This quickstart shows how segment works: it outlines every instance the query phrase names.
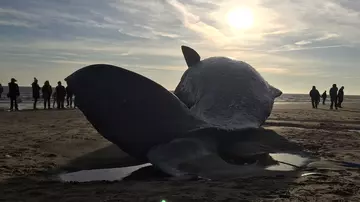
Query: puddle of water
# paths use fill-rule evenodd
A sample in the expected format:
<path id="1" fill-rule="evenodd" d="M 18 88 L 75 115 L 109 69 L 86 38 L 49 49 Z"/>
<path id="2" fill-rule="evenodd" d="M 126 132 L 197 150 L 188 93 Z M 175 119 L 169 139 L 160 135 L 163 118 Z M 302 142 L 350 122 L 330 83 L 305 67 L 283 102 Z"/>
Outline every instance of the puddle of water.
<path id="1" fill-rule="evenodd" d="M 269 155 L 275 160 L 280 161 L 279 165 L 270 166 L 266 168 L 266 170 L 279 171 L 291 171 L 296 169 L 296 167 L 300 167 L 305 165 L 309 163 L 310 161 L 310 159 L 309 158 L 294 154 L 284 153 L 270 153 Z M 289 165 L 280 162 L 286 162 L 284 163 L 292 164 L 290 165 Z M 295 166 L 290 166 L 293 165 Z"/>
<path id="2" fill-rule="evenodd" d="M 132 173 L 144 167 L 150 166 L 153 164 L 148 163 L 146 164 L 142 164 L 142 165 L 126 167 L 118 168 L 100 169 L 88 170 L 84 170 L 70 173 L 62 174 L 59 176 L 61 181 L 68 182 L 80 182 L 101 181 L 112 181 L 121 180 L 128 176 Z"/>

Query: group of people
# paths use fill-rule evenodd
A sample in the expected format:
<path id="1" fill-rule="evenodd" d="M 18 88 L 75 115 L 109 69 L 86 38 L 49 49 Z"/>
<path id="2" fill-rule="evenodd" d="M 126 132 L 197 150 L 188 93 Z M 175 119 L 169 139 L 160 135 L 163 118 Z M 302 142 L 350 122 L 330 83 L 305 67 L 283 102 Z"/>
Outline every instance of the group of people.
<path id="1" fill-rule="evenodd" d="M 40 98 L 40 91 L 44 102 L 44 109 L 51 109 L 51 97 L 53 97 L 53 108 L 55 108 L 55 102 L 57 105 L 57 109 L 65 109 L 65 97 L 67 101 L 67 107 L 73 108 L 73 93 L 69 87 L 64 87 L 60 81 L 56 87 L 54 93 L 49 81 L 45 81 L 43 86 L 40 87 L 36 78 L 35 77 L 32 86 L 32 96 L 34 101 L 33 104 L 33 110 L 37 109 L 37 103 Z M 9 91 L 8 92 L 7 97 L 10 98 L 10 111 L 18 111 L 18 100 L 20 93 L 19 87 L 15 78 L 12 78 L 8 86 Z M 3 92 L 3 88 L 0 83 L 0 98 Z"/>
<path id="2" fill-rule="evenodd" d="M 344 86 L 342 86 L 339 90 L 336 84 L 333 84 L 333 85 L 329 92 L 330 96 L 331 106 L 330 104 L 330 109 L 334 109 L 342 108 L 342 104 L 344 99 Z M 322 95 L 318 91 L 315 86 L 313 86 L 312 89 L 309 94 L 311 98 L 312 106 L 313 108 L 317 108 L 320 102 L 321 97 L 323 105 L 325 105 L 325 102 L 327 97 L 327 93 L 326 89 Z"/>

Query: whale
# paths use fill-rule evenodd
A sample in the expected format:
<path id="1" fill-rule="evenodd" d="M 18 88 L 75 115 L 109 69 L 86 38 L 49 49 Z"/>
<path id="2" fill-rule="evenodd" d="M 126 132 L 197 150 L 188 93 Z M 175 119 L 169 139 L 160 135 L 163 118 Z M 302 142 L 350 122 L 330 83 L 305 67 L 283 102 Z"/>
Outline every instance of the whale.
<path id="1" fill-rule="evenodd" d="M 239 176 L 244 176 L 263 171 L 269 167 L 281 164 L 281 162 L 272 157 L 270 153 L 285 152 L 290 153 L 302 153 L 302 148 L 275 133 L 260 127 L 261 123 L 270 115 L 274 98 L 282 92 L 267 84 L 253 69 L 240 69 L 245 72 L 249 71 L 257 79 L 249 80 L 244 75 L 239 85 L 250 87 L 260 92 L 241 91 L 242 88 L 237 88 L 243 97 L 257 98 L 257 102 L 249 99 L 233 99 L 241 102 L 240 108 L 226 120 L 230 122 L 232 116 L 236 124 L 221 126 L 221 124 L 215 124 L 216 120 L 223 121 L 223 117 L 218 115 L 206 102 L 209 98 L 201 98 L 206 95 L 206 88 L 200 87 L 208 82 L 192 83 L 192 79 L 202 79 L 194 75 L 199 73 L 207 75 L 201 71 L 191 71 L 196 68 L 209 62 L 210 67 L 216 59 L 204 60 L 199 63 L 199 59 L 194 52 L 188 54 L 189 49 L 183 46 L 182 49 L 189 68 L 183 76 L 177 88 L 173 93 L 154 81 L 130 70 L 109 64 L 96 64 L 83 67 L 65 78 L 68 86 L 73 92 L 76 98 L 76 106 L 91 124 L 103 137 L 119 147 L 122 151 L 144 162 L 150 163 L 155 167 L 174 177 L 193 176 L 210 179 Z M 220 65 L 231 63 L 228 59 L 220 58 Z M 303 161 L 293 167 L 301 167 L 308 162 Z M 201 112 L 202 108 L 211 111 L 211 113 Z M 224 109 L 222 105 L 218 113 L 223 113 Z M 238 65 L 244 65 L 235 61 L 233 62 Z M 224 100 L 231 97 L 224 96 Z M 243 120 L 238 117 L 244 115 Z M 245 127 L 241 125 L 244 120 Z M 249 124 L 252 120 L 255 124 Z M 200 88 L 205 89 L 203 93 Z"/>
<path id="2" fill-rule="evenodd" d="M 188 67 L 182 76 L 181 80 L 175 89 L 174 93 L 182 102 L 186 104 L 192 113 L 196 116 L 215 127 L 232 130 L 237 129 L 237 130 L 253 128 L 257 128 L 261 126 L 269 116 L 272 110 L 275 98 L 279 97 L 283 92 L 269 84 L 252 66 L 245 62 L 232 59 L 225 57 L 212 57 L 201 60 L 199 54 L 193 49 L 184 45 L 181 48 Z"/>

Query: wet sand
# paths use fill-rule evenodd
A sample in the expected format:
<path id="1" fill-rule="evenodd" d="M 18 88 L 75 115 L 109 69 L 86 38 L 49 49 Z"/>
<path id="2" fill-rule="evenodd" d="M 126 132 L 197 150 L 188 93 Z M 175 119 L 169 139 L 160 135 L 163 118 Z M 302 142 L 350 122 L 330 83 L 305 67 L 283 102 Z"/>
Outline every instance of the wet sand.
<path id="1" fill-rule="evenodd" d="M 50 111 L 38 110 L 40 111 L 0 112 L 0 201 L 149 201 L 195 201 L 335 201 L 360 201 L 360 169 L 320 170 L 327 176 L 316 176 L 300 177 L 296 172 L 290 172 L 286 174 L 230 180 L 210 181 L 179 181 L 169 180 L 153 170 L 145 170 L 125 181 L 113 182 L 63 183 L 52 177 L 62 172 L 96 168 L 107 168 L 134 165 L 142 163 L 129 157 L 98 134 L 78 110 Z M 345 109 L 330 111 L 327 105 L 315 110 L 304 104 L 279 104 L 274 107 L 274 111 L 265 126 L 297 144 L 318 157 L 330 160 L 340 160 L 360 163 L 360 104 L 344 105 Z"/>

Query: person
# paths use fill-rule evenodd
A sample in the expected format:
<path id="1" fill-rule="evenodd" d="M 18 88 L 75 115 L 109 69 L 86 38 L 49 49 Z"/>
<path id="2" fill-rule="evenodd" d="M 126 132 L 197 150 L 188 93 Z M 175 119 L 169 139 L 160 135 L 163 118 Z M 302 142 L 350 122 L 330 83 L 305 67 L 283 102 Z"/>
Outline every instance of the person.
<path id="1" fill-rule="evenodd" d="M 318 90 L 317 90 L 315 86 L 313 86 L 311 92 L 310 90 L 309 94 L 311 98 L 312 106 L 313 108 L 317 108 L 320 98 L 320 94 Z"/>
<path id="2" fill-rule="evenodd" d="M 10 99 L 10 111 L 13 111 L 15 106 L 15 111 L 18 111 L 18 105 L 17 100 L 20 95 L 19 87 L 17 83 L 16 84 L 17 80 L 15 78 L 11 78 L 11 82 L 9 83 L 8 84 L 8 90 L 9 88 L 8 96 Z"/>
<path id="3" fill-rule="evenodd" d="M 45 110 L 47 105 L 49 110 L 50 108 L 50 101 L 52 93 L 52 88 L 49 82 L 50 81 L 45 81 L 43 86 L 42 89 L 42 94 L 44 101 L 44 108 Z"/>
<path id="4" fill-rule="evenodd" d="M 63 87 L 60 81 L 59 81 L 55 91 L 56 91 L 57 108 L 60 109 L 64 109 L 64 103 L 66 94 L 66 90 L 64 86 Z"/>
<path id="5" fill-rule="evenodd" d="M 338 109 L 337 106 L 337 97 L 338 89 L 336 84 L 333 84 L 333 85 L 329 92 L 331 101 L 330 109 L 333 109 L 334 105 L 336 110 Z"/>
<path id="6" fill-rule="evenodd" d="M 0 100 L 2 98 L 3 88 L 3 87 L 0 82 Z"/>
<path id="7" fill-rule="evenodd" d="M 67 107 L 70 107 L 71 109 L 73 102 L 73 93 L 69 87 L 68 85 L 66 88 L 66 96 L 67 94 L 66 98 L 67 102 Z"/>
<path id="8" fill-rule="evenodd" d="M 344 86 L 343 86 L 339 89 L 337 99 L 338 97 L 338 102 L 337 103 L 339 108 L 342 108 L 342 104 L 344 97 Z"/>
<path id="9" fill-rule="evenodd" d="M 324 102 L 322 102 L 324 106 L 325 104 L 325 103 L 327 96 L 327 91 L 325 90 L 321 97 L 322 97 L 323 101 Z"/>
<path id="10" fill-rule="evenodd" d="M 38 81 L 35 77 L 34 80 L 34 82 L 32 84 L 32 93 L 34 101 L 33 105 L 33 109 L 36 110 L 37 108 L 37 102 L 40 97 L 40 91 L 41 89 L 39 85 L 38 86 Z"/>

